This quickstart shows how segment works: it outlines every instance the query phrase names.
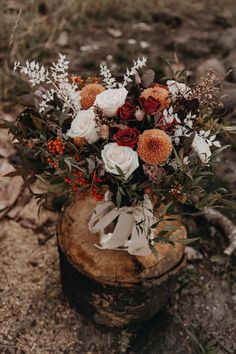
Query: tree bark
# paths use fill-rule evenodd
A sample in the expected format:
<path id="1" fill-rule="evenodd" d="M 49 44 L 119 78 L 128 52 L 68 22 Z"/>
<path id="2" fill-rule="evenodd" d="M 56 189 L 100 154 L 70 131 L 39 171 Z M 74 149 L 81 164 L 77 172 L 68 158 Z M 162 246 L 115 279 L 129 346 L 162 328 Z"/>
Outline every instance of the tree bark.
<path id="1" fill-rule="evenodd" d="M 131 256 L 126 251 L 100 250 L 94 245 L 98 243 L 98 235 L 90 233 L 87 225 L 96 204 L 94 200 L 87 198 L 85 199 L 74 199 L 68 207 L 63 211 L 58 231 L 58 246 L 60 258 L 61 278 L 63 290 L 71 305 L 82 314 L 99 324 L 111 327 L 124 327 L 144 321 L 152 317 L 168 303 L 174 288 L 177 274 L 179 270 L 184 264 L 184 248 L 183 244 L 176 242 L 175 248 L 168 244 L 155 244 L 158 255 L 157 259 L 155 255 L 145 256 Z M 178 239 L 186 238 L 186 231 L 179 219 L 171 222 L 171 224 L 180 228 L 176 231 Z"/>

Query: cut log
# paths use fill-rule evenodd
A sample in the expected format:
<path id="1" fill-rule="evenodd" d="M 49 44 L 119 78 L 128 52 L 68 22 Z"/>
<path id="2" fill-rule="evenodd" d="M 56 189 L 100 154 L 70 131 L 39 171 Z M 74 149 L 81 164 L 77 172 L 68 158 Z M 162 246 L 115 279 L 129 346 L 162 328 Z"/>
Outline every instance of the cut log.
<path id="1" fill-rule="evenodd" d="M 62 213 L 60 224 L 58 230 L 58 246 L 60 257 L 61 278 L 63 290 L 71 305 L 81 313 L 90 318 L 99 324 L 111 327 L 124 327 L 144 321 L 153 316 L 168 303 L 175 284 L 176 276 L 179 270 L 184 264 L 184 248 L 183 244 L 176 242 L 175 248 L 168 244 L 155 244 L 158 255 L 158 259 L 155 255 L 145 256 L 131 256 L 126 251 L 106 250 L 100 250 L 94 245 L 99 243 L 99 235 L 90 233 L 88 229 L 88 222 L 97 203 L 93 199 L 87 198 L 82 200 L 76 198 L 65 209 Z M 179 220 L 170 221 L 172 226 L 178 226 L 176 239 L 186 238 L 186 230 Z"/>

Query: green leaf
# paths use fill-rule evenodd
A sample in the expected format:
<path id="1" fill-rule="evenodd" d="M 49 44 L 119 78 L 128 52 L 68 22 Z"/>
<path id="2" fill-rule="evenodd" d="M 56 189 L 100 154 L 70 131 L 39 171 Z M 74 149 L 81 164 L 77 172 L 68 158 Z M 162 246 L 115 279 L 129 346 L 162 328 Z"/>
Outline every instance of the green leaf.
<path id="1" fill-rule="evenodd" d="M 156 249 L 151 242 L 149 242 L 149 246 L 152 252 L 157 259 L 158 261 L 159 259 L 158 254 Z"/>
<path id="2" fill-rule="evenodd" d="M 116 204 L 119 208 L 121 206 L 121 202 L 122 198 L 120 191 L 118 190 L 116 194 Z"/>
<path id="3" fill-rule="evenodd" d="M 157 222 L 151 225 L 151 229 L 156 229 L 160 221 Z"/>
<path id="4" fill-rule="evenodd" d="M 197 238 L 183 239 L 176 239 L 175 242 L 182 243 L 180 244 L 187 245 L 197 241 L 198 239 L 199 241 L 199 237 L 195 237 Z"/>
<path id="5" fill-rule="evenodd" d="M 116 168 L 118 173 L 119 173 L 120 176 L 124 178 L 125 176 L 125 175 L 121 168 L 117 165 L 115 165 Z"/>

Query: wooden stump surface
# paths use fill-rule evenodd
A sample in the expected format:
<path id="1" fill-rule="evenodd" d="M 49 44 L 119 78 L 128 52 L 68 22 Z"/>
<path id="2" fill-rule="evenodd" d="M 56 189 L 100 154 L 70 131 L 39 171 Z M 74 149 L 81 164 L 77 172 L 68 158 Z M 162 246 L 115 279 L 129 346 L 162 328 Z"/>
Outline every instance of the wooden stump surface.
<path id="1" fill-rule="evenodd" d="M 119 284 L 126 287 L 137 285 L 160 277 L 166 274 L 172 270 L 181 262 L 184 252 L 184 245 L 180 243 L 176 242 L 175 247 L 169 244 L 154 244 L 158 254 L 158 259 L 152 254 L 149 256 L 131 256 L 126 251 L 106 250 L 100 250 L 94 245 L 99 243 L 99 235 L 90 233 L 88 229 L 88 222 L 92 214 L 97 202 L 90 198 L 82 199 L 75 198 L 65 210 L 62 214 L 58 239 L 59 245 L 73 267 L 88 276 L 103 284 Z M 177 239 L 182 239 L 186 238 L 186 231 L 180 220 L 177 219 L 173 221 L 168 221 L 168 225 L 180 227 L 177 230 L 171 231 L 177 234 Z"/>

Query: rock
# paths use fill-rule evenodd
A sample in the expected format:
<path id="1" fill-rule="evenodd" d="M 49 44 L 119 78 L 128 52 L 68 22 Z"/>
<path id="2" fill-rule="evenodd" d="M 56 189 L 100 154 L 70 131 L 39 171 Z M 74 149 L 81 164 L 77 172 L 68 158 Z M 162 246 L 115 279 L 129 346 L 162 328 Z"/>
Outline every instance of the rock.
<path id="1" fill-rule="evenodd" d="M 127 42 L 129 45 L 134 45 L 138 42 L 134 39 L 132 38 L 130 39 L 128 39 Z"/>
<path id="2" fill-rule="evenodd" d="M 227 70 L 232 70 L 227 77 L 228 80 L 234 82 L 236 82 L 236 49 L 234 49 L 226 58 L 224 62 L 225 66 Z"/>
<path id="3" fill-rule="evenodd" d="M 14 204 L 21 193 L 22 191 L 24 182 L 21 176 L 6 176 L 10 173 L 12 173 L 16 172 L 16 171 L 13 166 L 9 163 L 7 159 L 0 159 L 0 218 L 4 217 L 10 209 Z"/>
<path id="4" fill-rule="evenodd" d="M 150 45 L 151 44 L 145 41 L 140 41 L 140 43 L 139 43 L 141 48 L 144 49 L 148 48 Z"/>
<path id="5" fill-rule="evenodd" d="M 187 255 L 187 259 L 190 260 L 192 260 L 203 259 L 203 255 L 198 251 L 192 247 L 188 246 L 186 246 L 185 251 Z"/>
<path id="6" fill-rule="evenodd" d="M 226 73 L 225 67 L 224 66 L 218 59 L 214 58 L 211 58 L 207 60 L 198 65 L 197 69 L 196 70 L 196 78 L 199 79 L 205 75 L 209 70 L 209 69 L 213 69 L 217 77 L 222 78 Z"/>
<path id="7" fill-rule="evenodd" d="M 152 26 L 151 26 L 144 22 L 138 22 L 140 23 L 136 23 L 132 25 L 132 28 L 140 31 L 150 31 L 152 30 Z"/>
<path id="8" fill-rule="evenodd" d="M 189 57 L 196 58 L 200 58 L 210 54 L 211 49 L 210 48 L 209 44 L 207 44 L 207 38 L 202 39 L 191 35 L 190 33 L 186 33 L 182 32 L 175 38 L 174 43 L 174 47 L 176 47 L 179 52 L 189 56 Z"/>
<path id="9" fill-rule="evenodd" d="M 57 42 L 60 47 L 64 47 L 67 46 L 69 39 L 68 32 L 64 31 L 62 32 L 61 32 L 57 40 Z"/>
<path id="10" fill-rule="evenodd" d="M 236 85 L 232 83 L 228 82 L 224 82 L 223 87 L 223 101 L 227 112 L 232 111 L 236 108 Z"/>
<path id="11" fill-rule="evenodd" d="M 218 41 L 218 45 L 220 46 L 225 50 L 229 51 L 235 48 L 236 46 L 236 26 L 233 26 L 235 27 L 229 28 L 223 32 L 222 36 L 220 37 Z"/>
<path id="12" fill-rule="evenodd" d="M 214 23 L 215 24 L 223 28 L 227 28 L 232 26 L 233 22 L 233 18 L 232 13 L 230 10 L 226 9 L 222 14 L 219 14 L 215 16 Z"/>
<path id="13" fill-rule="evenodd" d="M 107 32 L 111 37 L 116 38 L 120 38 L 122 35 L 122 31 L 118 30 L 120 29 L 111 28 L 107 28 Z"/>
<path id="14" fill-rule="evenodd" d="M 98 44 L 89 44 L 87 45 L 83 45 L 80 47 L 80 51 L 85 52 L 92 52 L 98 50 L 99 48 Z"/>
<path id="15" fill-rule="evenodd" d="M 157 23 L 163 23 L 167 25 L 168 25 L 168 27 L 176 28 L 181 26 L 182 24 L 182 18 L 177 14 L 173 12 L 165 11 L 164 11 L 153 12 L 152 17 L 153 21 Z"/>

